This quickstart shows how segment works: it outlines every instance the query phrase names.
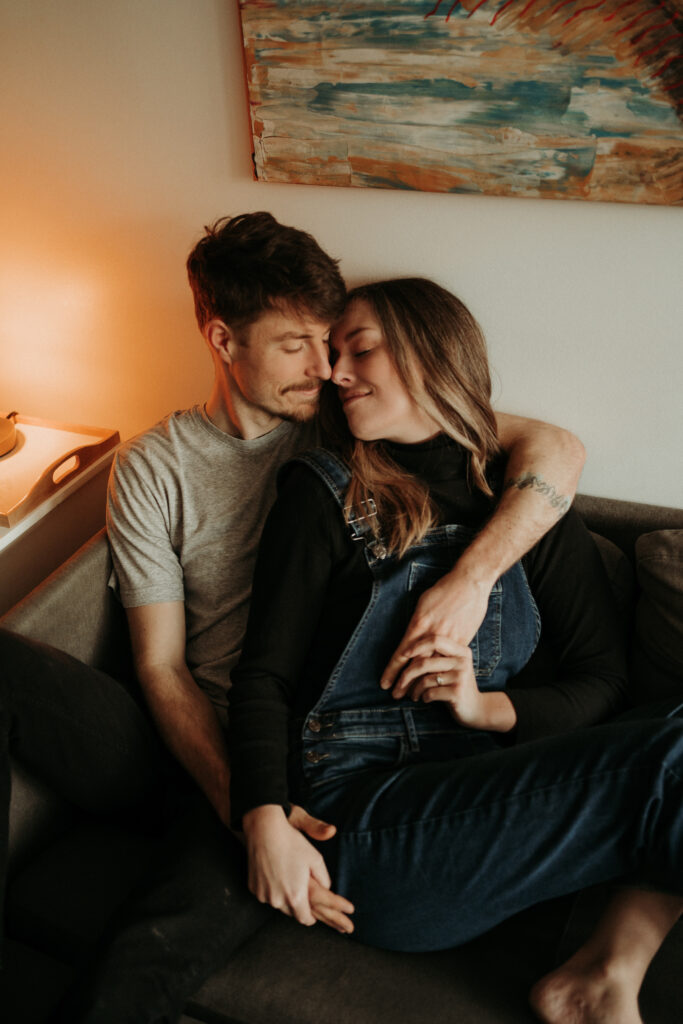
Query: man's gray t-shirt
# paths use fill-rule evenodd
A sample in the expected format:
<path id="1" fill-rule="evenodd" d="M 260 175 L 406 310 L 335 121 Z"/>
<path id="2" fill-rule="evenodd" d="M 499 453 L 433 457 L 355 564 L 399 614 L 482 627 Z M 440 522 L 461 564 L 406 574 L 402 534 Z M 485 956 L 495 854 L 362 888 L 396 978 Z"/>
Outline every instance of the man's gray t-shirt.
<path id="1" fill-rule="evenodd" d="M 317 444 L 317 425 L 284 422 L 266 435 L 246 441 L 223 433 L 208 418 L 203 408 L 196 406 L 188 410 L 172 413 L 152 428 L 121 446 L 116 454 L 109 483 L 107 526 L 114 567 L 110 585 L 118 589 L 124 608 L 178 600 L 185 603 L 187 665 L 196 681 L 218 707 L 226 707 L 230 672 L 238 660 L 246 626 L 254 564 L 263 524 L 275 497 L 276 471 L 289 457 Z"/>

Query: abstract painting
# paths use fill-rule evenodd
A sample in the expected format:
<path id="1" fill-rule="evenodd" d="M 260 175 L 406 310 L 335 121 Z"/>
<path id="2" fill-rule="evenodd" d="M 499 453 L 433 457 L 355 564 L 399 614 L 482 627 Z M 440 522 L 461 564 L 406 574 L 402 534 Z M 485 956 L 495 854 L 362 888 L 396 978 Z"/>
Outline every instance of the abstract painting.
<path id="1" fill-rule="evenodd" d="M 240 0 L 255 172 L 258 180 L 525 197 L 565 198 L 683 205 L 683 0 L 359 0 L 322 3 L 314 0 Z"/>

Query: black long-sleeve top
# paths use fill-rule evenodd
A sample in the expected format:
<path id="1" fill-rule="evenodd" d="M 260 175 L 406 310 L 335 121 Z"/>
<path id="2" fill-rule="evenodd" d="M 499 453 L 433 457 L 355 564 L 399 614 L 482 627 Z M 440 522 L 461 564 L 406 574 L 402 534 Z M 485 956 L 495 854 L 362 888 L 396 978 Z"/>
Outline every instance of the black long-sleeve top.
<path id="1" fill-rule="evenodd" d="M 247 810 L 267 803 L 288 806 L 287 775 L 288 727 L 291 714 L 305 714 L 312 708 L 368 603 L 372 581 L 361 543 L 354 543 L 333 496 L 312 469 L 296 463 L 284 472 L 277 500 L 265 525 L 255 570 L 250 616 L 243 649 L 230 692 L 229 746 L 231 755 L 233 820 L 237 824 Z M 616 711 L 622 703 L 626 682 L 626 668 L 610 589 L 598 550 L 577 514 L 571 510 L 522 560 L 542 619 L 542 644 L 522 673 L 509 682 L 507 692 L 515 707 L 517 722 L 512 740 L 517 743 L 597 723 Z M 492 512 L 495 502 L 467 485 L 467 452 L 444 435 L 416 445 L 384 444 L 395 462 L 427 482 L 442 521 L 480 528 Z M 495 490 L 500 487 L 500 466 L 492 466 L 489 478 Z"/>

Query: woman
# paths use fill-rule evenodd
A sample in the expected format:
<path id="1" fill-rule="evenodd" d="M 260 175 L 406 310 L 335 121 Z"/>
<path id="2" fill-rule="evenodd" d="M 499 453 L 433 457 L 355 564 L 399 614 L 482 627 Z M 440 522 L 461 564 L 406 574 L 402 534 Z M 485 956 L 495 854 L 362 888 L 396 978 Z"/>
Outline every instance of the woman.
<path id="1" fill-rule="evenodd" d="M 357 938 L 389 949 L 428 950 L 460 944 L 533 903 L 611 879 L 633 878 L 678 893 L 683 855 L 683 728 L 677 719 L 602 724 L 622 705 L 626 675 L 607 582 L 591 538 L 572 512 L 496 584 L 480 631 L 468 647 L 436 636 L 407 666 L 391 692 L 380 679 L 420 593 L 446 571 L 490 510 L 501 480 L 485 345 L 477 324 L 459 300 L 432 282 L 412 278 L 357 288 L 330 341 L 336 396 L 329 396 L 328 412 L 339 453 L 313 452 L 287 467 L 261 543 L 244 652 L 230 695 L 234 818 L 242 821 L 249 849 L 251 891 L 308 924 L 316 917 L 344 930 L 348 915 L 312 911 L 306 894 L 309 877 L 326 878 L 322 858 L 286 821 L 290 799 L 337 827 L 323 854 L 336 890 L 349 900 Z M 636 889 L 618 897 L 591 943 L 531 994 L 536 1011 L 546 1021 L 638 1021 L 637 992 L 650 958 L 682 910 L 680 896 Z M 556 660 L 539 683 L 531 674 L 541 621 Z"/>

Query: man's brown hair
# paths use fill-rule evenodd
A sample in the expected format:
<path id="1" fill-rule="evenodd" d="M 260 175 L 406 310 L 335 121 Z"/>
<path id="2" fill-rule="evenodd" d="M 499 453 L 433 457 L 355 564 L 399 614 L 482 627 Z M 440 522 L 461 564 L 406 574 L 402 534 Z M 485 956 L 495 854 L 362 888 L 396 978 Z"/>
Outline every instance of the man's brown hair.
<path id="1" fill-rule="evenodd" d="M 194 297 L 197 320 L 201 330 L 214 317 L 237 329 L 246 326 L 270 309 L 290 310 L 297 315 L 309 315 L 318 321 L 331 323 L 340 316 L 345 304 L 345 286 L 336 261 L 326 254 L 309 233 L 280 224 L 269 212 L 256 212 L 221 219 L 205 229 L 205 235 L 194 247 L 187 260 L 187 272 Z"/>

